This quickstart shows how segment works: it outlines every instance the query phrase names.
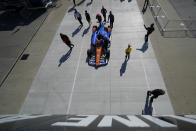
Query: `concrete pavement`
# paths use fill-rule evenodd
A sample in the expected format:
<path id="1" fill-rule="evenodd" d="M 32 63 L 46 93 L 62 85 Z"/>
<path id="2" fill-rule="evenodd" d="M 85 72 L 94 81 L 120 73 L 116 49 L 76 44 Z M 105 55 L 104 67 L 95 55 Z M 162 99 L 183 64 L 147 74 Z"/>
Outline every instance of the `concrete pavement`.
<path id="1" fill-rule="evenodd" d="M 140 11 L 135 0 L 122 2 L 114 0 L 110 1 L 101 1 L 95 1 L 89 6 L 87 6 L 90 1 L 86 1 L 76 8 L 83 16 L 84 27 L 73 37 L 71 37 L 73 32 L 75 32 L 79 25 L 78 21 L 75 20 L 72 12 L 66 14 L 55 36 L 44 60 L 33 82 L 30 90 L 22 108 L 20 114 L 141 114 L 145 104 L 145 99 L 147 90 L 158 88 L 166 90 L 165 85 L 150 42 L 147 49 L 144 53 L 135 49 L 140 49 L 144 43 L 144 36 L 146 32 L 143 26 L 143 22 Z M 108 65 L 97 69 L 89 66 L 86 62 L 86 50 L 90 47 L 91 29 L 83 37 L 83 33 L 88 26 L 83 14 L 86 9 L 90 12 L 93 24 L 97 24 L 95 18 L 96 14 L 100 11 L 103 4 L 107 10 L 112 10 L 115 16 L 114 28 L 112 32 L 111 49 L 111 57 Z M 153 114 L 174 114 L 173 109 L 167 94 L 155 100 L 153 107 Z M 60 61 L 69 50 L 67 46 L 62 42 L 59 36 L 61 32 L 70 36 L 72 42 L 75 46 L 68 59 L 64 60 L 60 67 L 58 66 Z M 128 44 L 132 44 L 133 48 L 130 59 L 126 65 L 124 62 L 124 51 Z M 124 73 L 121 77 L 120 72 L 123 67 Z"/>
<path id="2" fill-rule="evenodd" d="M 7 78 L 2 85 L 0 89 L 0 114 L 18 114 L 20 111 L 22 105 L 23 105 L 24 101 L 36 74 L 43 60 L 46 53 L 57 30 L 59 26 L 59 24 L 64 16 L 65 9 L 69 8 L 67 7 L 73 4 L 69 1 L 61 1 L 63 5 L 58 8 L 53 8 L 52 13 L 51 11 L 49 15 L 46 19 L 44 23 L 36 34 L 31 41 L 29 45 L 23 53 L 25 53 L 30 54 L 30 55 L 26 61 L 21 61 L 19 60 L 15 65 L 13 69 L 10 73 Z M 5 64 L 3 68 L 4 69 L 5 68 L 9 69 Z M 25 26 L 26 27 L 22 27 L 27 30 L 29 28 Z M 6 38 L 2 38 L 2 40 L 4 39 Z"/>
<path id="3" fill-rule="evenodd" d="M 181 18 L 181 19 L 186 20 L 196 20 L 196 14 L 194 13 L 196 10 L 196 1 L 194 0 L 187 0 L 189 1 L 185 0 L 169 0 L 175 9 L 177 13 L 178 13 Z"/>
<path id="4" fill-rule="evenodd" d="M 48 15 L 50 11 L 44 10 L 25 10 L 24 9 L 23 14 L 18 12 L 11 11 L 1 12 L 0 15 L 0 38 L 1 40 L 0 49 L 0 87 L 11 71 L 15 64 L 20 58 L 26 48 L 29 44 L 32 39 L 37 32 Z"/>
<path id="5" fill-rule="evenodd" d="M 155 32 L 151 35 L 151 43 L 155 52 L 166 86 L 168 90 L 169 95 L 176 114 L 195 114 L 196 108 L 195 102 L 196 98 L 196 92 L 195 88 L 196 84 L 196 75 L 195 77 L 196 72 L 195 68 L 196 64 L 196 58 L 195 60 L 196 55 L 195 51 L 196 45 L 195 46 L 196 40 L 195 38 L 163 38 L 160 34 L 158 28 L 155 28 Z M 154 21 L 151 13 L 149 9 L 147 11 L 143 17 L 144 21 L 146 24 L 150 24 Z M 140 10 L 142 10 L 143 4 L 144 1 L 137 0 Z M 167 8 L 166 12 L 167 14 L 174 13 L 174 9 L 168 8 Z M 175 19 L 176 17 L 180 18 L 177 13 L 173 14 L 173 18 L 170 19 Z M 183 11 L 187 13 L 189 12 L 186 7 Z M 194 8 L 191 6 L 195 6 L 189 4 L 189 9 Z M 179 5 L 179 3 L 173 3 L 175 4 Z M 169 7 L 172 7 L 171 4 Z"/>
<path id="6" fill-rule="evenodd" d="M 154 33 L 150 37 L 151 41 L 148 50 L 143 54 L 146 55 L 152 46 L 159 65 L 173 106 L 176 114 L 196 114 L 195 98 L 196 94 L 195 85 L 196 87 L 195 76 L 196 72 L 195 67 L 196 63 L 195 58 L 195 46 L 196 40 L 192 38 L 163 38 L 157 28 L 156 28 Z M 56 34 L 56 30 L 59 26 L 58 21 L 59 23 L 64 15 L 65 9 L 73 2 L 63 1 L 63 6 L 56 10 L 51 13 L 43 25 L 40 30 L 32 41 L 32 44 L 26 49 L 24 53 L 30 53 L 30 58 L 26 61 L 18 61 L 10 74 L 0 89 L 0 114 L 15 114 L 19 113 L 36 74 L 48 49 L 50 45 L 54 35 Z M 154 22 L 151 14 L 148 9 L 147 12 L 142 16 L 145 24 L 149 25 Z M 117 62 L 116 66 L 118 66 L 118 76 L 120 73 L 120 69 L 123 63 L 123 53 L 122 53 L 120 64 Z M 124 97 L 126 93 L 121 93 L 118 98 L 112 100 L 119 104 L 118 100 L 124 100 L 120 97 Z M 126 67 L 126 71 L 123 76 L 123 77 L 130 73 L 130 63 L 128 63 Z M 60 59 L 67 50 L 61 52 L 58 59 L 56 61 L 57 66 Z M 122 33 L 129 32 L 128 27 L 121 27 Z M 144 1 L 138 0 L 138 5 L 141 11 L 142 6 Z M 143 95 L 141 99 L 143 103 L 139 105 L 144 104 L 145 99 Z M 74 26 L 69 35 L 71 36 L 73 31 L 76 30 Z M 48 111 L 43 108 L 41 112 L 51 112 L 53 111 Z M 71 111 L 76 110 L 76 108 L 71 107 L 72 103 L 70 106 Z M 65 66 L 67 62 L 62 63 L 61 67 Z M 83 27 L 79 35 L 82 35 L 84 27 Z M 76 99 L 74 103 L 83 101 Z M 70 95 L 65 101 L 70 101 Z M 100 98 L 105 99 L 107 96 L 104 98 L 98 96 L 94 98 Z M 71 55 L 69 59 L 73 58 L 73 51 Z M 120 47 L 123 51 L 126 46 Z M 57 93 L 58 98 L 55 99 L 60 99 L 60 95 Z M 141 28 L 132 28 L 131 29 L 137 30 Z M 123 5 L 128 4 L 126 0 Z M 88 49 L 84 46 L 82 50 Z M 81 48 L 77 46 L 78 50 L 80 50 Z M 101 67 L 98 71 L 103 70 Z M 82 112 L 86 109 L 83 107 Z M 117 8 L 120 4 L 116 4 Z M 167 10 L 169 14 L 171 10 Z M 138 47 L 142 45 L 142 43 L 139 44 Z M 89 68 L 91 71 L 95 69 Z M 104 107 L 104 111 L 108 110 Z M 66 48 L 66 45 L 61 47 Z M 93 85 L 93 80 L 90 84 Z M 81 104 L 82 106 L 86 106 L 87 105 Z M 61 29 L 65 32 L 67 30 Z M 77 21 L 74 22 L 78 25 Z M 106 71 L 101 71 L 104 72 L 106 75 Z M 115 108 L 119 111 L 118 107 Z M 88 37 L 86 34 L 84 37 Z M 111 60 L 108 66 L 111 64 Z M 33 110 L 28 110 L 33 112 L 34 108 Z M 116 55 L 116 53 L 111 55 Z M 45 97 L 44 99 L 48 101 Z M 112 50 L 111 53 L 114 53 Z M 71 95 L 74 96 L 74 93 Z M 144 31 L 142 28 L 142 32 Z M 128 61 L 132 63 L 134 62 Z M 79 68 L 79 72 L 81 72 Z M 87 95 L 90 93 L 86 93 Z M 82 99 L 83 97 L 79 97 Z M 162 99 L 161 97 L 158 99 Z M 54 108 L 54 112 L 56 111 Z"/>

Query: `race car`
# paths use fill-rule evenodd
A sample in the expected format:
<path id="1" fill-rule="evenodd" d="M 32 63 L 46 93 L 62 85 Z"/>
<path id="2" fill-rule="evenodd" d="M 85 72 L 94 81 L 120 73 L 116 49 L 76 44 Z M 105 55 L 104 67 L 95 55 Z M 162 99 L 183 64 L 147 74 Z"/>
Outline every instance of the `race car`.
<path id="1" fill-rule="evenodd" d="M 102 23 L 100 27 L 94 26 L 93 25 L 92 32 L 91 45 L 90 49 L 87 50 L 88 63 L 89 65 L 99 67 L 97 66 L 107 65 L 110 57 L 110 52 L 109 48 L 111 44 L 110 42 L 110 38 L 112 30 L 110 27 L 105 27 Z"/>

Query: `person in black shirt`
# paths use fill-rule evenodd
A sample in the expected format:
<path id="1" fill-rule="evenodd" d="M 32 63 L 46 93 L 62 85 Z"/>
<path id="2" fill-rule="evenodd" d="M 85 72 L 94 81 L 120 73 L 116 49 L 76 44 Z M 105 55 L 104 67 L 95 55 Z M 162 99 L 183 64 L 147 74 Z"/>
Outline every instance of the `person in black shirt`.
<path id="1" fill-rule="evenodd" d="M 83 26 L 82 17 L 80 13 L 75 9 L 74 15 L 75 19 L 77 19 L 81 25 L 82 26 Z"/>
<path id="2" fill-rule="evenodd" d="M 106 15 L 107 11 L 104 7 L 103 5 L 101 11 L 101 12 L 104 18 L 104 22 L 106 22 Z"/>
<path id="3" fill-rule="evenodd" d="M 114 18 L 114 16 L 111 11 L 109 12 L 108 21 L 110 21 L 110 27 L 113 28 Z"/>
<path id="4" fill-rule="evenodd" d="M 76 6 L 76 4 L 75 0 L 73 0 L 74 6 Z"/>
<path id="5" fill-rule="evenodd" d="M 91 23 L 91 19 L 89 14 L 86 9 L 85 12 L 86 19 L 89 24 L 89 27 Z"/>
<path id="6" fill-rule="evenodd" d="M 144 24 L 144 26 L 147 31 L 147 34 L 145 36 L 145 42 L 148 42 L 148 37 L 154 30 L 154 23 L 153 23 L 149 26 L 151 27 L 146 27 Z"/>
<path id="7" fill-rule="evenodd" d="M 152 100 L 158 98 L 158 96 L 166 94 L 165 93 L 165 91 L 161 89 L 154 89 L 156 90 L 148 91 L 147 92 L 148 97 L 149 96 L 153 95 L 152 96 L 150 100 L 151 103 L 154 101 Z"/>

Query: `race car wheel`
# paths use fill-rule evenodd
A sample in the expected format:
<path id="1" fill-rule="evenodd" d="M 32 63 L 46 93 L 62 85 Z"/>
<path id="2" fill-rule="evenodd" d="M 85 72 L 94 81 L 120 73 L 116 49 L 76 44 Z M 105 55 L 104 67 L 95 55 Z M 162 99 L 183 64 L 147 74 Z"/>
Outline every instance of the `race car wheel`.
<path id="1" fill-rule="evenodd" d="M 88 58 L 91 58 L 92 53 L 90 49 L 89 50 L 88 48 L 87 53 Z"/>
<path id="2" fill-rule="evenodd" d="M 106 59 L 108 59 L 109 61 L 110 55 L 110 50 L 107 50 L 106 55 Z"/>
<path id="3" fill-rule="evenodd" d="M 107 49 L 108 48 L 110 48 L 111 44 L 109 40 L 108 45 Z"/>

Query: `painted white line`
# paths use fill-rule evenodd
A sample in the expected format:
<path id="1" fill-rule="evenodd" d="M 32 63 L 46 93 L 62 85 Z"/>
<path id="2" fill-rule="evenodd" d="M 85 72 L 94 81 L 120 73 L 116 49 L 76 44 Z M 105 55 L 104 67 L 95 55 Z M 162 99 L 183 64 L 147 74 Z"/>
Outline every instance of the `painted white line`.
<path id="1" fill-rule="evenodd" d="M 79 127 L 86 127 L 90 125 L 98 116 L 99 115 L 76 115 L 79 116 L 74 118 L 70 118 L 67 120 L 74 121 L 76 122 L 57 122 L 53 124 L 51 125 L 53 126 L 64 126 Z"/>
<path id="2" fill-rule="evenodd" d="M 16 116 L 16 114 L 12 115 L 0 115 L 0 120 L 3 119 L 10 117 Z"/>
<path id="3" fill-rule="evenodd" d="M 98 125 L 98 127 L 112 127 L 112 121 L 113 119 L 121 123 L 122 124 L 126 125 L 128 127 L 149 127 L 149 125 L 141 120 L 135 116 L 128 116 L 127 115 L 128 119 L 123 118 L 119 116 L 104 116 L 104 117 Z"/>
<path id="4" fill-rule="evenodd" d="M 143 60 L 142 53 L 140 56 L 141 60 L 140 58 L 141 61 L 143 70 L 144 70 L 145 78 L 148 90 L 150 90 L 150 86 L 147 75 L 146 69 L 144 65 Z M 156 111 L 152 103 L 153 111 L 154 113 L 152 114 L 156 114 Z"/>
<path id="5" fill-rule="evenodd" d="M 80 60 L 82 52 L 83 45 L 81 42 L 82 45 L 81 46 L 80 53 L 78 61 L 76 70 L 74 78 L 74 80 L 71 92 L 69 99 L 68 106 L 66 114 L 69 114 L 70 107 L 71 105 L 73 94 L 75 86 L 77 75 L 80 63 Z"/>
<path id="6" fill-rule="evenodd" d="M 141 60 L 143 71 L 144 69 L 145 78 L 147 86 L 147 87 L 150 91 L 150 85 L 148 81 L 147 73 L 144 65 L 143 60 L 142 54 L 139 56 L 141 56 L 140 59 L 141 57 L 140 61 Z"/>
<path id="7" fill-rule="evenodd" d="M 11 122 L 22 120 L 32 119 L 41 117 L 50 116 L 48 115 L 34 115 L 36 116 L 32 115 L 33 116 L 29 115 L 18 115 L 16 116 L 12 116 L 0 119 L 0 124 Z"/>
<path id="8" fill-rule="evenodd" d="M 154 117 L 147 115 L 143 115 L 140 117 L 146 118 L 144 119 L 148 120 L 161 127 L 168 127 L 177 128 L 177 126 L 173 124 L 167 122 Z"/>
<path id="9" fill-rule="evenodd" d="M 169 115 L 163 115 L 161 116 L 173 118 L 179 120 L 190 123 L 195 124 L 196 124 L 196 120 L 192 119 L 179 116 Z"/>
<path id="10" fill-rule="evenodd" d="M 194 119 L 196 120 L 196 115 L 185 115 L 185 117 L 189 118 Z"/>

